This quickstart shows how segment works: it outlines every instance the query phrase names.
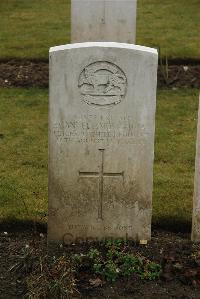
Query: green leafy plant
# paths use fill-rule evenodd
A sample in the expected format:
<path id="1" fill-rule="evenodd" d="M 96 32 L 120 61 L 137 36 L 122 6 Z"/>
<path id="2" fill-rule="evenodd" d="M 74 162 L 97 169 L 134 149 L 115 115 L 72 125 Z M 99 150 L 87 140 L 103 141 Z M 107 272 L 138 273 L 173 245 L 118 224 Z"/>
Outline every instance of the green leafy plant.
<path id="1" fill-rule="evenodd" d="M 141 279 L 152 280 L 157 279 L 161 272 L 161 266 L 154 262 L 150 261 L 144 257 L 138 254 L 134 255 L 128 252 L 126 244 L 121 241 L 117 240 L 118 241 L 107 241 L 105 245 L 106 250 L 102 252 L 95 248 L 91 248 L 85 255 L 74 255 L 73 259 L 76 263 L 77 268 L 84 267 L 84 263 L 95 275 L 101 276 L 101 279 L 111 282 L 115 282 L 118 278 L 123 277 L 130 278 L 134 274 L 138 275 Z"/>
<path id="2" fill-rule="evenodd" d="M 140 275 L 141 279 L 151 280 L 155 280 L 155 279 L 159 278 L 159 277 L 161 273 L 162 269 L 160 265 L 154 262 L 150 262 L 146 264 L 144 268 L 142 273 Z"/>
<path id="3" fill-rule="evenodd" d="M 121 267 L 122 275 L 126 277 L 126 276 L 128 277 L 132 275 L 134 273 L 140 273 L 143 266 L 143 263 L 141 259 L 132 255 L 128 254 L 126 254 L 122 256 L 121 263 Z"/>
<path id="4" fill-rule="evenodd" d="M 95 264 L 94 262 L 93 269 L 96 274 L 103 274 L 103 269 L 102 271 L 103 267 L 103 264 L 99 262 L 96 262 Z"/>
<path id="5" fill-rule="evenodd" d="M 120 269 L 119 269 L 117 264 L 113 261 L 112 260 L 108 260 L 104 265 L 104 269 L 103 269 L 102 273 L 106 280 L 111 282 L 115 282 L 118 277 L 119 277 Z"/>
<path id="6" fill-rule="evenodd" d="M 94 248 L 90 249 L 87 255 L 88 257 L 92 259 L 96 259 L 100 256 L 100 252 L 96 249 L 92 249 Z"/>

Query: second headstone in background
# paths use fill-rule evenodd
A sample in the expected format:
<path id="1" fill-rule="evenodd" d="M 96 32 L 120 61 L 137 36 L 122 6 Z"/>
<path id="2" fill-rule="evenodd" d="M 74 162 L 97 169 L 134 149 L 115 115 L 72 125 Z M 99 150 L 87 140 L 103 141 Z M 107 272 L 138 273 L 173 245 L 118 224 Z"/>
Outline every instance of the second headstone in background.
<path id="1" fill-rule="evenodd" d="M 71 42 L 74 43 L 81 42 L 98 41 L 119 42 L 130 43 L 135 44 L 136 28 L 136 16 L 137 0 L 71 0 Z"/>

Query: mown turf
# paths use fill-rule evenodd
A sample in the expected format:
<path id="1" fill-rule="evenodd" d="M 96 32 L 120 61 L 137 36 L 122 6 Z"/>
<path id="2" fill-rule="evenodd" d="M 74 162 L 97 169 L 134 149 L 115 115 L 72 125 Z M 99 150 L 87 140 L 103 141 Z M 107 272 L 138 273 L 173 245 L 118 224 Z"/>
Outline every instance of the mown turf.
<path id="1" fill-rule="evenodd" d="M 35 1 L 27 0 L 0 0 L 0 26 L 1 30 L 0 35 L 0 58 L 8 57 L 25 58 L 34 58 L 47 59 L 49 47 L 62 44 L 68 43 L 70 38 L 70 0 L 33 0 Z"/>
<path id="2" fill-rule="evenodd" d="M 200 59 L 200 32 L 198 28 L 200 20 L 200 4 L 199 0 L 161 0 L 163 1 L 155 0 L 139 0 L 138 3 L 137 37 L 137 44 L 152 46 L 160 49 L 161 56 L 175 59 L 186 58 L 193 58 Z"/>
<path id="3" fill-rule="evenodd" d="M 8 58 L 12 57 L 23 58 L 32 58 L 47 59 L 49 47 L 70 42 L 70 0 L 0 0 L 0 58 Z M 138 0 L 137 23 L 137 43 L 143 45 L 155 47 L 161 49 L 161 55 L 170 58 L 191 58 L 200 59 L 200 49 L 199 45 L 200 35 L 199 27 L 200 17 L 200 5 L 199 0 L 165 0 L 161 1 L 157 0 Z"/>
<path id="4" fill-rule="evenodd" d="M 181 230 L 180 224 L 187 225 L 191 222 L 192 205 L 195 158 L 196 128 L 197 121 L 198 99 L 198 90 L 182 90 L 173 91 L 158 91 L 156 127 L 156 142 L 155 153 L 154 176 L 153 208 L 154 222 L 166 227 L 173 227 Z"/>
<path id="5" fill-rule="evenodd" d="M 0 167 L 1 171 L 0 176 L 0 218 L 5 221 L 9 220 L 29 220 L 46 221 L 47 205 L 47 139 L 48 91 L 36 89 L 1 89 L 0 92 Z M 190 223 L 191 219 L 192 205 L 195 148 L 196 128 L 196 121 L 198 105 L 198 90 L 180 90 L 174 91 L 168 90 L 158 91 L 157 110 L 155 163 L 154 169 L 153 220 L 158 223 L 164 223 L 166 227 L 173 225 L 176 227 L 177 223 Z"/>
<path id="6" fill-rule="evenodd" d="M 39 220 L 43 217 L 47 210 L 47 91 L 34 89 L 30 90 L 14 89 L 8 90 L 1 90 L 0 105 L 0 167 L 1 171 L 0 176 L 0 217 L 6 220 L 13 219 L 28 220 L 26 219 Z"/>

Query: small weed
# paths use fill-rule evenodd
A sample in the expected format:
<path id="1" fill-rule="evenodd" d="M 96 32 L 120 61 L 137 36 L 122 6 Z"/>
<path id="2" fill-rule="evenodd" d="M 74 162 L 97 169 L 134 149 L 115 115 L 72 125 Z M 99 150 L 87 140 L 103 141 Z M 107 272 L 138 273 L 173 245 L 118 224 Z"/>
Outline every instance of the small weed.
<path id="1" fill-rule="evenodd" d="M 28 291 L 27 298 L 31 299 L 36 298 L 56 298 L 54 299 L 61 298 L 59 299 L 69 298 L 76 290 L 75 285 L 76 287 L 76 281 L 74 277 L 74 272 L 73 268 L 69 259 L 64 256 L 62 256 L 50 262 L 47 256 L 40 259 L 38 266 L 34 270 L 32 274 L 28 277 L 27 281 Z"/>
<path id="2" fill-rule="evenodd" d="M 15 264 L 11 267 L 9 271 L 19 271 L 26 274 L 31 272 L 34 264 L 36 260 L 36 258 L 34 254 L 33 249 L 29 247 L 28 243 L 26 246 L 22 248 L 21 253 L 18 257 L 19 257 L 19 262 Z"/>
<path id="3" fill-rule="evenodd" d="M 92 259 L 96 259 L 100 256 L 100 252 L 96 249 L 90 249 L 90 251 L 88 253 L 88 257 Z"/>
<path id="4" fill-rule="evenodd" d="M 160 265 L 154 262 L 150 262 L 145 265 L 144 270 L 140 275 L 141 279 L 151 280 L 155 280 L 155 279 L 159 278 L 160 275 L 162 270 Z"/>
<path id="5" fill-rule="evenodd" d="M 135 256 L 128 254 L 124 255 L 123 254 L 121 261 L 122 264 L 121 265 L 122 275 L 126 277 L 130 276 L 134 273 L 140 273 L 141 269 L 143 265 L 143 263 L 141 259 Z"/>
<path id="6" fill-rule="evenodd" d="M 169 84 L 169 70 L 168 59 L 167 55 L 163 56 L 161 53 L 161 48 L 158 48 L 158 52 L 160 67 L 160 69 L 162 73 L 164 80 L 167 85 Z"/>
<path id="7" fill-rule="evenodd" d="M 104 266 L 102 273 L 106 280 L 110 282 L 115 282 L 119 275 L 120 271 L 120 269 L 118 267 L 117 262 L 116 264 L 113 260 L 109 260 L 105 262 Z"/>

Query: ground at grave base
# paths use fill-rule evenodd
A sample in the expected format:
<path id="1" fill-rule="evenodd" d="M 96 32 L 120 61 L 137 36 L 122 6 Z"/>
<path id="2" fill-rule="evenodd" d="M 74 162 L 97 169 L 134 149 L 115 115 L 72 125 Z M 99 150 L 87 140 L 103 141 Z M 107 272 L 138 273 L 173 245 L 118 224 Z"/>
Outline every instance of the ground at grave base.
<path id="1" fill-rule="evenodd" d="M 154 299 L 169 298 L 191 298 L 200 299 L 200 244 L 195 244 L 190 241 L 188 234 L 179 234 L 153 229 L 152 240 L 146 245 L 130 244 L 126 245 L 130 253 L 136 256 L 140 255 L 163 266 L 162 271 L 159 278 L 147 281 L 139 279 L 138 276 L 133 275 L 128 278 L 120 278 L 112 283 L 105 280 L 100 276 L 94 275 L 86 264 L 82 267 L 80 271 L 73 274 L 76 280 L 72 288 L 74 291 L 74 296 L 71 295 L 67 298 L 91 298 L 95 299 L 104 298 L 119 298 L 123 299 L 140 298 L 150 298 Z M 24 298 L 27 293 L 27 281 L 30 287 L 30 279 L 33 275 L 34 263 L 40 259 L 40 266 L 44 272 L 45 266 L 42 261 L 46 254 L 46 231 L 44 227 L 17 227 L 4 225 L 0 227 L 0 298 L 4 299 L 9 298 Z M 76 255 L 85 256 L 89 250 L 96 248 L 100 251 L 105 250 L 104 246 L 96 244 L 84 245 L 75 244 L 64 249 L 69 256 Z M 42 275 L 37 282 L 42 285 Z M 66 265 L 62 263 L 62 268 Z M 28 297 L 31 298 L 40 298 L 38 297 Z M 56 269 L 58 270 L 59 262 Z M 53 275 L 55 275 L 55 268 Z"/>

